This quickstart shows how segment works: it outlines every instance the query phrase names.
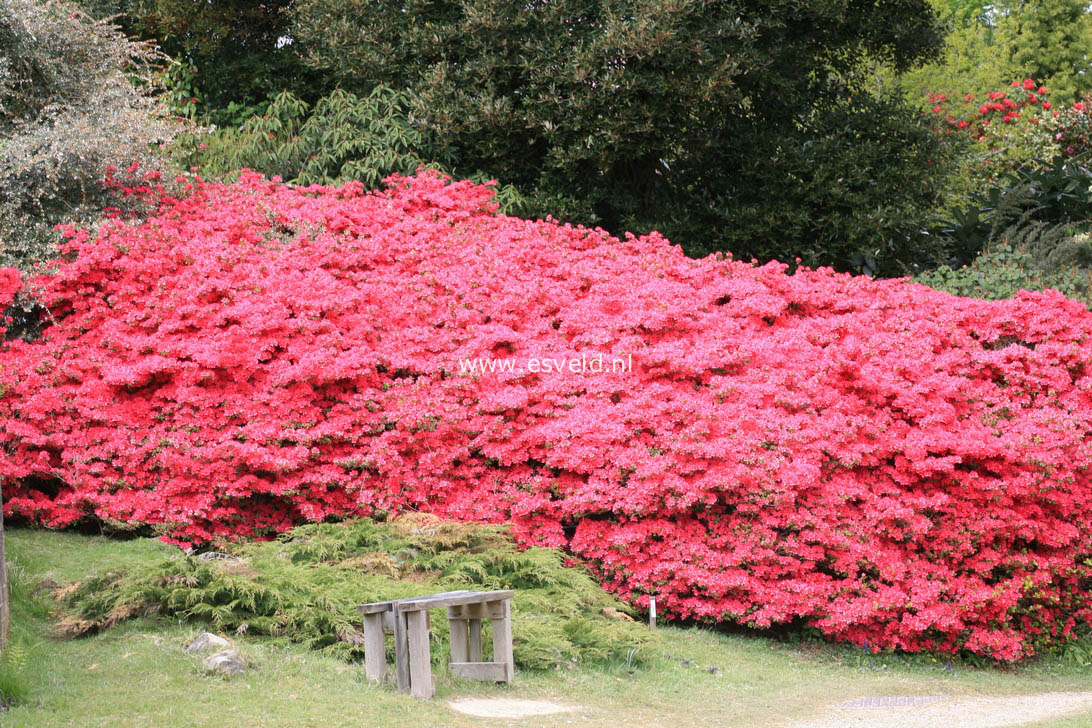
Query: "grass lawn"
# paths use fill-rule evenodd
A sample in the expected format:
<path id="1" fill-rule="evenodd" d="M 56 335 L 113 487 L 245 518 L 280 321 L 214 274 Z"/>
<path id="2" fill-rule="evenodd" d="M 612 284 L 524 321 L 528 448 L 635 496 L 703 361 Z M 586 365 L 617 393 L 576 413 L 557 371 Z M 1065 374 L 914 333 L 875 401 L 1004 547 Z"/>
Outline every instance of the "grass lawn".
<path id="1" fill-rule="evenodd" d="M 1040 692 L 1089 690 L 1092 670 L 1071 659 L 1053 658 L 1006 670 L 973 667 L 957 660 L 949 670 L 944 659 L 904 656 L 871 656 L 851 648 L 812 644 L 790 644 L 757 635 L 731 635 L 700 628 L 663 628 L 657 631 L 650 661 L 639 668 L 622 661 L 606 666 L 539 673 L 520 671 L 511 687 L 465 682 L 440 674 L 434 700 L 421 701 L 366 682 L 361 667 L 278 642 L 246 637 L 236 640 L 254 666 L 242 677 L 205 676 L 181 647 L 203 627 L 160 618 L 133 620 L 90 638 L 59 642 L 48 637 L 49 623 L 43 604 L 25 598 L 30 585 L 47 578 L 62 582 L 148 560 L 158 560 L 171 549 L 151 538 L 128 541 L 20 528 L 7 533 L 7 549 L 21 597 L 16 600 L 13 633 L 16 643 L 31 647 L 21 673 L 28 692 L 24 703 L 0 715 L 3 728 L 64 726 L 125 728 L 169 726 L 478 726 L 782 726 L 817 714 L 824 706 L 863 696 L 926 695 L 1011 695 Z M 568 713 L 518 720 L 489 720 L 458 714 L 445 706 L 448 699 L 471 696 L 543 699 L 580 707 Z M 1092 713 L 1033 725 L 1037 728 L 1074 728 L 1092 725 Z"/>

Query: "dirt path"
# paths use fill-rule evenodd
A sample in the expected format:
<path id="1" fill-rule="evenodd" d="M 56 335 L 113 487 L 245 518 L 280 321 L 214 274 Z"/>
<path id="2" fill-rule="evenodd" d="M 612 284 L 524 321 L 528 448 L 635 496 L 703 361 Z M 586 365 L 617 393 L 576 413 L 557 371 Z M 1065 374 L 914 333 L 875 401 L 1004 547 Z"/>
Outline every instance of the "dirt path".
<path id="1" fill-rule="evenodd" d="M 819 717 L 789 724 L 788 728 L 931 728 L 935 726 L 957 726 L 961 728 L 1001 728 L 1025 724 L 1092 710 L 1092 692 L 1057 692 L 1020 696 L 977 697 L 928 696 L 869 698 L 848 701 L 829 708 Z"/>
<path id="2" fill-rule="evenodd" d="M 936 728 L 940 726 L 956 726 L 960 728 L 1000 728 L 1013 727 L 1092 710 L 1092 692 L 1057 692 L 1019 696 L 958 697 L 941 695 L 923 696 L 897 696 L 854 699 L 829 707 L 817 717 L 789 724 L 784 728 Z M 563 705 L 549 702 L 506 698 L 462 698 L 448 702 L 448 707 L 459 712 L 483 718 L 516 720 L 532 726 L 535 717 L 578 710 L 581 706 Z"/>

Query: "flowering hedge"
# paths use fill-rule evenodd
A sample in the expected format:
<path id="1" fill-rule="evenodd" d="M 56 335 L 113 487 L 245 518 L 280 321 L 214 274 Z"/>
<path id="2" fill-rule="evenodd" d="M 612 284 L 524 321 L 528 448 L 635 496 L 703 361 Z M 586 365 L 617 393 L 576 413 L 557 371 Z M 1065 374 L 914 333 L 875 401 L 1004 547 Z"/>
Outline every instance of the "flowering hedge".
<path id="1" fill-rule="evenodd" d="M 56 320 L 36 342 L 11 341 L 0 355 L 0 434 L 6 513 L 62 528 L 85 518 L 154 526 L 180 546 L 278 532 L 298 522 L 419 509 L 467 520 L 510 521 L 521 542 L 565 547 L 592 566 L 609 589 L 642 606 L 653 593 L 670 616 L 763 625 L 800 620 L 837 640 L 908 650 L 968 651 L 1013 661 L 1090 621 L 1092 371 L 1092 314 L 1056 293 L 1025 294 L 1001 303 L 961 299 L 902 281 L 878 281 L 773 264 L 757 267 L 717 256 L 693 261 L 658 235 L 612 239 L 605 232 L 495 215 L 489 188 L 423 174 L 369 194 L 360 186 L 293 188 L 246 174 L 233 186 L 193 181 L 183 199 L 167 200 L 143 225 L 114 219 L 94 238 L 73 230 L 58 275 L 29 283 Z M 519 371 L 531 359 L 571 361 L 598 355 L 633 362 L 625 372 Z M 466 374 L 460 362 L 497 359 L 516 361 L 516 370 Z"/>
<path id="2" fill-rule="evenodd" d="M 1012 81 L 1008 90 L 987 93 L 984 100 L 978 100 L 971 92 L 957 99 L 943 93 L 926 95 L 929 110 L 939 121 L 940 127 L 946 134 L 966 136 L 975 143 L 972 153 L 976 165 L 984 167 L 975 174 L 992 179 L 1025 165 L 1044 163 L 1055 157 L 1072 157 L 1088 150 L 1087 134 L 1090 106 L 1087 100 L 1056 109 L 1048 99 L 1049 90 L 1029 77 L 1022 81 Z"/>

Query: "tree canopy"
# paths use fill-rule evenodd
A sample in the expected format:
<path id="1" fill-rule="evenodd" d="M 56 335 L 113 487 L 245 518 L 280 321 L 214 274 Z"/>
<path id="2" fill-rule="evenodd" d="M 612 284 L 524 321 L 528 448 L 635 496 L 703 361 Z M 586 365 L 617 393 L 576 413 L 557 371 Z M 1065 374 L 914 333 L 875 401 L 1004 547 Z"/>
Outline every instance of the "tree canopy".
<path id="1" fill-rule="evenodd" d="M 146 167 L 151 159 L 150 145 L 170 140 L 177 129 L 165 120 L 150 95 L 153 67 L 163 59 L 151 47 L 128 40 L 109 22 L 93 20 L 67 3 L 7 0 L 0 4 L 0 153 L 0 266 L 28 267 L 32 263 L 52 256 L 58 236 L 53 228 L 58 222 L 87 222 L 100 213 L 105 199 L 99 182 L 111 166 L 125 169 L 135 162 Z"/>
<path id="2" fill-rule="evenodd" d="M 434 156 L 453 160 L 452 171 L 459 176 L 480 172 L 516 186 L 538 204 L 532 212 L 618 229 L 660 229 L 695 253 L 724 248 L 740 255 L 793 254 L 783 239 L 799 225 L 823 228 L 796 252 L 812 262 L 846 258 L 886 236 L 904 243 L 911 213 L 931 201 L 928 166 L 940 152 L 915 123 L 912 111 L 890 100 L 869 98 L 857 77 L 865 59 L 880 59 L 902 69 L 938 53 L 942 32 L 926 0 L 726 2 L 672 2 L 460 0 L 301 0 L 292 5 L 293 32 L 311 64 L 357 93 L 383 84 L 413 92 L 413 115 L 431 141 Z M 823 184 L 826 188 L 772 202 L 772 185 Z M 850 222 L 839 210 L 847 204 L 863 210 L 866 225 Z M 737 228 L 731 221 L 760 212 L 764 223 Z M 850 142 L 857 147 L 850 164 L 829 155 L 846 151 Z M 780 226 L 777 210 L 787 204 L 792 226 Z M 760 186 L 769 204 L 756 203 L 755 186 Z"/>

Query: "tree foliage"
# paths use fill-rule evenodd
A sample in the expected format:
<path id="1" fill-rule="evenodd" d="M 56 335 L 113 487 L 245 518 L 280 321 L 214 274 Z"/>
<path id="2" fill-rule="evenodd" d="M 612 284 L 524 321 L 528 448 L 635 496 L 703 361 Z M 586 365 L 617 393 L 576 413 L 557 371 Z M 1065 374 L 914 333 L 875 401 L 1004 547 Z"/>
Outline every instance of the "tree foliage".
<path id="1" fill-rule="evenodd" d="M 1087 53 L 1092 44 L 1092 15 L 1087 4 L 1079 0 L 1008 0 L 984 5 L 980 0 L 930 0 L 946 30 L 944 49 L 939 59 L 896 76 L 889 71 L 880 71 L 881 86 L 898 85 L 912 103 L 923 103 L 927 95 L 943 93 L 951 97 L 959 97 L 967 93 L 980 97 L 1003 86 L 1014 79 L 1033 78 L 1051 91 L 1051 98 L 1060 105 L 1072 103 L 1092 90 Z"/>
<path id="2" fill-rule="evenodd" d="M 191 0 L 78 0 L 88 12 L 99 18 L 115 17 L 128 34 L 156 43 L 166 54 L 197 72 L 194 82 L 200 92 L 192 97 L 199 99 L 202 113 L 211 114 L 216 123 L 223 124 L 231 119 L 224 111 L 231 105 L 250 106 L 263 103 L 280 92 L 288 90 L 312 103 L 328 89 L 322 75 L 311 71 L 303 65 L 287 31 L 288 18 L 286 12 L 292 0 L 217 0 L 213 2 L 195 2 Z"/>
<path id="3" fill-rule="evenodd" d="M 192 138 L 188 146 L 204 175 L 221 176 L 246 168 L 298 184 L 338 184 L 358 179 L 370 188 L 380 187 L 383 178 L 393 174 L 411 174 L 429 161 L 421 155 L 422 141 L 420 131 L 409 121 L 405 94 L 385 87 L 376 87 L 364 98 L 338 89 L 323 98 L 313 107 L 289 92 L 283 92 L 273 99 L 265 114 L 252 116 L 237 129 L 230 128 Z"/>
<path id="4" fill-rule="evenodd" d="M 147 167 L 154 157 L 149 145 L 170 140 L 176 130 L 162 117 L 148 94 L 154 63 L 161 59 L 147 46 L 128 41 L 109 23 L 93 20 L 63 1 L 6 0 L 0 7 L 0 239 L 0 265 L 28 268 L 32 263 L 52 256 L 59 238 L 52 228 L 61 221 L 87 222 L 100 211 L 107 198 L 98 184 L 110 166 L 127 168 L 135 162 Z"/>
<path id="5" fill-rule="evenodd" d="M 940 34 L 925 0 L 729 3 L 581 1 L 423 0 L 302 0 L 292 5 L 294 35 L 307 50 L 307 61 L 352 90 L 365 92 L 380 84 L 414 91 L 413 114 L 437 152 L 453 160 L 452 173 L 465 176 L 478 171 L 515 186 L 533 202 L 528 212 L 619 229 L 663 229 L 693 252 L 728 248 L 738 255 L 802 255 L 810 262 L 846 263 L 843 248 L 869 248 L 886 236 L 900 239 L 930 197 L 921 173 L 935 157 L 934 148 L 915 129 L 908 109 L 867 98 L 853 74 L 867 58 L 880 58 L 904 68 L 937 50 Z M 842 196 L 837 182 L 814 199 L 783 198 L 780 190 L 801 184 L 792 167 L 841 162 L 841 181 L 856 194 Z M 831 220 L 803 250 L 786 240 L 794 228 L 779 225 L 783 215 L 806 221 Z M 848 163 L 810 150 L 816 146 L 847 151 L 850 145 L 868 146 Z M 755 214 L 765 222 L 757 241 L 753 224 L 738 232 L 732 221 Z M 841 218 L 842 207 L 853 207 L 868 224 Z M 707 237 L 697 220 L 716 220 L 716 238 Z M 790 164 L 765 166 L 779 146 Z M 827 185 L 830 169 L 804 172 Z"/>
<path id="6" fill-rule="evenodd" d="M 959 98 L 968 93 L 980 98 L 986 93 L 1005 87 L 1013 79 L 1027 77 L 1012 60 L 1004 34 L 982 3 L 953 0 L 930 0 L 945 30 L 943 51 L 936 59 L 896 75 L 892 69 L 881 69 L 879 73 L 881 88 L 897 87 L 912 104 L 924 104 L 928 95 L 943 94 L 951 98 Z"/>
<path id="7" fill-rule="evenodd" d="M 1086 0 L 1014 0 L 1002 22 L 1007 31 L 1012 63 L 1024 73 L 1046 84 L 1058 101 L 1074 102 L 1084 93 L 1092 91 L 1092 79 L 1088 78 L 1092 70 L 1088 54 L 1092 44 L 1092 17 Z"/>

